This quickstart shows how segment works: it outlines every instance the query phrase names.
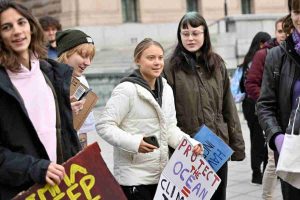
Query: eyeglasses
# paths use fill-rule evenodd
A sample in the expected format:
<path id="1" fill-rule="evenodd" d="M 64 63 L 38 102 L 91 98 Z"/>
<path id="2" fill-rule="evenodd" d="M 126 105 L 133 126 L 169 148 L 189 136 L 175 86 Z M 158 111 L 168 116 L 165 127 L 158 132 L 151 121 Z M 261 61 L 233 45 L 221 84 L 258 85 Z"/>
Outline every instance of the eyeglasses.
<path id="1" fill-rule="evenodd" d="M 192 38 L 196 38 L 203 34 L 205 32 L 203 31 L 196 31 L 192 32 L 185 31 L 181 32 L 181 36 L 185 39 L 190 38 L 188 37 L 192 36 Z"/>

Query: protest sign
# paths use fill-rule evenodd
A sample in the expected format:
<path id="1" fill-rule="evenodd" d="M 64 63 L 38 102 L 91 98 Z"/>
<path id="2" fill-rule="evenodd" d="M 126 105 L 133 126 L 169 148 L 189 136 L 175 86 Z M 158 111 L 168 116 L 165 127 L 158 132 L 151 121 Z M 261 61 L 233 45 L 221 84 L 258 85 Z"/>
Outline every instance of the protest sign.
<path id="1" fill-rule="evenodd" d="M 93 143 L 87 147 L 79 153 L 74 157 L 70 159 L 62 165 L 65 167 L 66 174 L 63 181 L 59 185 L 51 186 L 49 184 L 43 185 L 39 185 L 37 184 L 33 186 L 28 190 L 17 195 L 13 200 L 44 200 L 49 199 L 62 200 L 76 200 L 74 199 L 83 200 L 93 200 L 110 199 L 127 200 L 121 188 L 110 172 L 100 154 L 100 149 L 97 143 Z"/>
<path id="2" fill-rule="evenodd" d="M 220 169 L 225 162 L 229 159 L 233 152 L 233 150 L 220 138 L 210 130 L 207 126 L 203 125 L 202 125 L 199 130 L 196 134 L 194 138 L 196 140 L 202 143 L 204 148 L 204 155 L 203 155 L 205 159 L 210 165 L 214 170 L 216 172 Z"/>
<path id="3" fill-rule="evenodd" d="M 204 200 L 209 200 L 213 194 L 220 184 L 221 180 L 208 163 L 203 157 L 202 155 L 195 155 L 192 151 L 193 148 L 190 142 L 184 137 L 176 149 L 167 165 L 166 166 L 163 171 L 159 181 L 157 190 L 154 199 L 157 200 L 195 200 L 199 199 Z"/>

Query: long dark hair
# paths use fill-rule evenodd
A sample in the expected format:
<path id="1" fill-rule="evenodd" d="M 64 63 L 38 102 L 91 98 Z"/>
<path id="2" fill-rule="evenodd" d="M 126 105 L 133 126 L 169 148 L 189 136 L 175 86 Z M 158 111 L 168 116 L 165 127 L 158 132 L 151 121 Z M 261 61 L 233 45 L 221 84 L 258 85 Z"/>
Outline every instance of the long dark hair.
<path id="1" fill-rule="evenodd" d="M 31 41 L 29 47 L 30 52 L 34 53 L 34 55 L 38 58 L 45 58 L 47 54 L 46 48 L 44 44 L 44 36 L 43 31 L 39 23 L 38 22 L 28 9 L 20 4 L 17 3 L 9 0 L 1 0 L 0 3 L 0 15 L 5 11 L 10 8 L 14 9 L 29 21 L 31 32 Z M 18 60 L 18 55 L 8 47 L 6 47 L 1 37 L 0 38 L 0 62 L 1 66 L 13 71 L 17 72 L 20 68 L 20 64 Z"/>
<path id="2" fill-rule="evenodd" d="M 202 65 L 208 73 L 210 75 L 213 73 L 216 67 L 221 67 L 224 62 L 222 58 L 217 54 L 213 52 L 211 43 L 210 36 L 207 24 L 205 20 L 199 13 L 195 12 L 187 12 L 181 19 L 178 25 L 177 34 L 178 43 L 176 46 L 174 51 L 169 59 L 169 64 L 175 67 L 180 68 L 186 71 L 193 72 L 196 64 Z M 185 49 L 182 43 L 181 36 L 181 28 L 185 29 L 189 25 L 195 28 L 195 27 L 204 26 L 204 42 L 201 48 L 196 52 L 190 52 Z"/>
<path id="3" fill-rule="evenodd" d="M 256 52 L 261 48 L 260 46 L 267 41 L 271 39 L 271 37 L 268 33 L 264 32 L 258 32 L 254 37 L 252 40 L 251 44 L 248 51 L 245 56 L 243 62 L 237 67 L 242 67 L 243 69 L 243 75 L 240 81 L 240 84 L 241 92 L 245 92 L 245 88 L 244 84 L 246 76 L 247 71 L 249 66 L 248 66 L 249 64 L 252 60 Z"/>
<path id="4" fill-rule="evenodd" d="M 288 5 L 289 13 L 285 18 L 283 22 L 283 30 L 285 33 L 289 35 L 294 27 L 291 17 L 291 11 L 295 9 L 299 9 L 300 7 L 300 1 L 298 0 L 288 0 Z"/>
<path id="5" fill-rule="evenodd" d="M 247 53 L 246 54 L 242 63 L 241 66 L 243 66 L 247 68 L 249 63 L 251 62 L 253 58 L 255 53 L 260 49 L 260 45 L 271 39 L 271 37 L 268 33 L 264 32 L 258 32 L 254 37 L 252 40 L 251 44 Z"/>

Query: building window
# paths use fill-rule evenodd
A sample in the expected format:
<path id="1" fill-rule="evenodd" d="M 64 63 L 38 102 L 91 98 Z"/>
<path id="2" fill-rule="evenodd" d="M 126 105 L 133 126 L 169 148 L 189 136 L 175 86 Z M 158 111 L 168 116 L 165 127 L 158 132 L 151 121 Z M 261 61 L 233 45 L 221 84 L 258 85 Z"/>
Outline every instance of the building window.
<path id="1" fill-rule="evenodd" d="M 123 22 L 137 22 L 138 20 L 138 0 L 122 0 L 122 10 Z"/>
<path id="2" fill-rule="evenodd" d="M 251 0 L 241 0 L 242 8 L 242 14 L 251 14 L 252 12 L 252 10 L 251 7 L 252 9 Z"/>
<path id="3" fill-rule="evenodd" d="M 198 6 L 198 0 L 186 0 L 187 10 L 187 12 L 193 11 L 197 11 L 198 12 L 199 11 Z"/>

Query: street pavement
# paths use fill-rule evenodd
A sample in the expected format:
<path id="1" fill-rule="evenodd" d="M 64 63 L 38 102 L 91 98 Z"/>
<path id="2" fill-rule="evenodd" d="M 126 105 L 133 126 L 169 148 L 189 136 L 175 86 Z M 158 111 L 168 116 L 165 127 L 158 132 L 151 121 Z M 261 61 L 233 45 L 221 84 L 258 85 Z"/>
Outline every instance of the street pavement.
<path id="1" fill-rule="evenodd" d="M 249 132 L 246 121 L 245 121 L 243 116 L 241 112 L 239 112 L 239 116 L 241 123 L 244 138 L 246 147 L 246 160 L 239 162 L 229 162 L 228 167 L 228 179 L 227 196 L 227 200 L 258 200 L 262 199 L 261 194 L 262 196 L 262 185 L 255 185 L 251 184 L 251 177 L 252 175 L 250 165 L 250 141 Z M 98 142 L 101 149 L 101 154 L 107 165 L 111 172 L 113 168 L 113 153 L 112 146 L 99 137 L 95 132 L 90 132 L 88 138 L 88 143 Z M 274 196 L 273 200 L 282 200 L 280 185 L 279 181 L 277 181 L 277 185 L 274 191 Z M 96 119 L 99 114 L 99 109 L 96 109 L 94 112 Z"/>

